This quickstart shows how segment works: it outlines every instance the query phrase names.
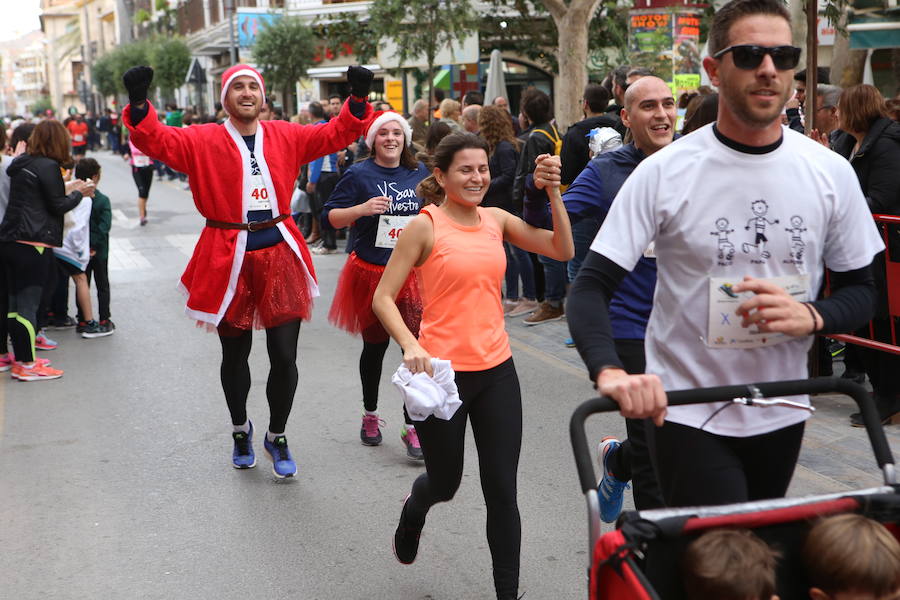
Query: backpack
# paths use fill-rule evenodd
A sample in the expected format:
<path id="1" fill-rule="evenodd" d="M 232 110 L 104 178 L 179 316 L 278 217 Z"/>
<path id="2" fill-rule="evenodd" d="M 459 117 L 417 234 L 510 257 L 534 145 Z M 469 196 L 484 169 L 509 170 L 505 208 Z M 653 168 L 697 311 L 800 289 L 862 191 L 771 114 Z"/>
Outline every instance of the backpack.
<path id="1" fill-rule="evenodd" d="M 542 129 L 535 129 L 535 132 L 539 132 L 546 136 L 554 145 L 553 155 L 560 156 L 563 143 L 562 139 L 559 135 L 557 130 L 554 125 L 550 124 L 553 132 L 553 137 L 546 131 Z"/>

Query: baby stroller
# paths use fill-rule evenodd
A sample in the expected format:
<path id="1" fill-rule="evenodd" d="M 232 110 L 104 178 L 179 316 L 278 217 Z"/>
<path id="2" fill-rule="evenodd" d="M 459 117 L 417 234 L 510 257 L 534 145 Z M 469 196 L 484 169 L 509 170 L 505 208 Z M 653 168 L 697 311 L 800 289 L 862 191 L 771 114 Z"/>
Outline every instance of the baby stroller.
<path id="1" fill-rule="evenodd" d="M 595 413 L 617 411 L 619 406 L 612 400 L 604 397 L 592 399 L 577 407 L 570 421 L 570 435 L 581 487 L 587 501 L 589 528 L 588 588 L 590 600 L 681 600 L 685 598 L 680 575 L 680 556 L 691 541 L 707 530 L 722 527 L 747 528 L 781 552 L 777 574 L 777 593 L 782 600 L 808 599 L 808 587 L 799 553 L 811 522 L 818 517 L 847 512 L 857 512 L 883 523 L 900 539 L 900 488 L 897 484 L 892 455 L 873 401 L 862 386 L 836 377 L 811 379 L 685 390 L 667 393 L 669 405 L 727 401 L 754 406 L 781 405 L 801 405 L 777 397 L 832 392 L 850 395 L 859 406 L 877 463 L 883 473 L 885 486 L 851 492 L 800 498 L 789 498 L 716 506 L 624 512 L 619 518 L 616 529 L 601 536 L 596 477 L 584 427 L 586 418 Z"/>

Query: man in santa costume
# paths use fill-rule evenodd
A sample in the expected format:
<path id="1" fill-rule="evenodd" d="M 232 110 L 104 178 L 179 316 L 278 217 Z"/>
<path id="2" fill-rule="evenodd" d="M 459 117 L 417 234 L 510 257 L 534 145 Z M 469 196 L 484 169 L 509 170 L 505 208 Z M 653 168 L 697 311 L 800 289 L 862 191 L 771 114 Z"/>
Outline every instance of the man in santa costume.
<path id="1" fill-rule="evenodd" d="M 179 285 L 187 296 L 186 313 L 199 322 L 216 328 L 222 345 L 221 381 L 234 427 L 232 465 L 240 470 L 256 466 L 252 442 L 254 429 L 245 412 L 251 377 L 248 361 L 254 327 L 265 328 L 271 367 L 266 390 L 271 416 L 264 444 L 277 478 L 292 477 L 297 471 L 284 434 L 298 380 L 296 356 L 300 322 L 310 318 L 313 298 L 319 295 L 314 268 L 304 240 L 290 215 L 290 200 L 300 166 L 345 147 L 360 137 L 373 110 L 367 101 L 373 73 L 361 67 L 351 66 L 347 74 L 352 94 L 337 116 L 326 124 L 305 126 L 282 121 L 259 121 L 259 114 L 266 97 L 263 77 L 250 66 L 238 64 L 222 74 L 221 102 L 229 117 L 224 124 L 209 124 L 183 128 L 169 127 L 159 123 L 155 109 L 146 99 L 154 72 L 147 66 L 132 67 L 122 76 L 131 101 L 122 114 L 133 144 L 146 154 L 189 176 L 195 204 L 207 221 Z"/>

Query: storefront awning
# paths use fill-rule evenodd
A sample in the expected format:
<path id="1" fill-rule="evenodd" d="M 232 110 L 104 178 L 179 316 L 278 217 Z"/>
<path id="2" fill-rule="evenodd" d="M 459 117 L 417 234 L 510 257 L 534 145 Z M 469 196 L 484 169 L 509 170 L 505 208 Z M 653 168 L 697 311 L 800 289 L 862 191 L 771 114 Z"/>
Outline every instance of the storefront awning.
<path id="1" fill-rule="evenodd" d="M 900 13 L 896 10 L 872 12 L 862 14 L 854 14 L 847 28 L 850 35 L 850 49 L 871 49 L 900 47 Z"/>

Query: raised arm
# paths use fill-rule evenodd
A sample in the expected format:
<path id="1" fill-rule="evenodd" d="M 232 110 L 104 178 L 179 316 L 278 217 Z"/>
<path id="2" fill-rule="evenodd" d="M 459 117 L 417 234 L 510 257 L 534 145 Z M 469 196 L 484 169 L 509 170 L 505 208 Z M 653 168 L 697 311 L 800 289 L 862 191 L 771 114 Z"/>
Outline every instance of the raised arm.
<path id="1" fill-rule="evenodd" d="M 373 109 L 367 101 L 373 77 L 372 71 L 359 66 L 350 66 L 347 72 L 347 80 L 351 87 L 351 95 L 342 107 L 340 114 L 326 123 L 311 125 L 292 124 L 291 130 L 295 144 L 300 148 L 300 163 L 307 163 L 321 156 L 334 153 L 343 149 L 360 137 L 373 113 Z"/>
<path id="2" fill-rule="evenodd" d="M 123 81 L 129 95 L 129 104 L 123 111 L 123 120 L 129 131 L 130 139 L 135 146 L 150 157 L 161 161 L 177 171 L 188 172 L 189 158 L 193 151 L 193 146 L 187 129 L 163 125 L 159 122 L 155 109 L 147 99 L 147 92 L 153 77 L 153 70 L 145 65 L 130 68 L 123 76 Z"/>
<path id="3" fill-rule="evenodd" d="M 535 180 L 540 187 L 546 189 L 549 198 L 553 227 L 552 231 L 532 226 L 521 219 L 501 210 L 493 209 L 493 214 L 502 223 L 505 239 L 528 252 L 534 252 L 559 261 L 566 261 L 574 257 L 574 246 L 569 218 L 559 191 L 560 171 L 560 161 L 558 156 L 542 155 L 536 159 Z"/>

